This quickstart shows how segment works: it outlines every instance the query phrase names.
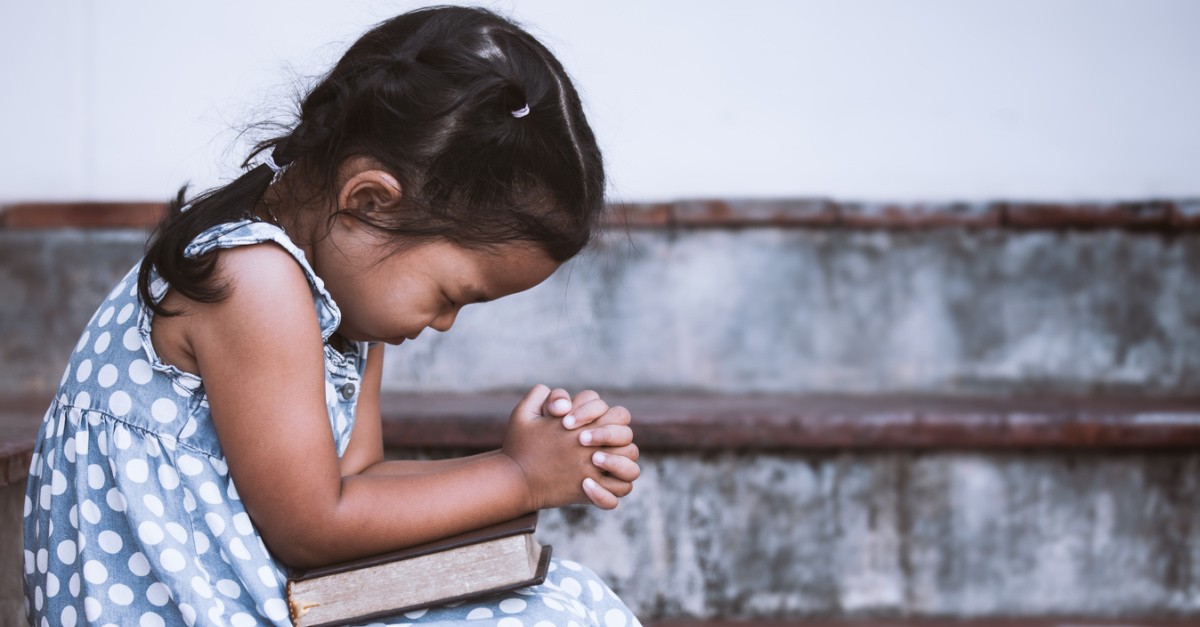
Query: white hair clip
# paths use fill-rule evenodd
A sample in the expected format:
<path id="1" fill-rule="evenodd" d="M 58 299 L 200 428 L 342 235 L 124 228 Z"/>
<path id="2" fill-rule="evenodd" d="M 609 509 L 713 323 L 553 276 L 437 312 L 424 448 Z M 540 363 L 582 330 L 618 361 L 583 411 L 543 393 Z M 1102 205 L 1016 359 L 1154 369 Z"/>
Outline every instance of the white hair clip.
<path id="1" fill-rule="evenodd" d="M 527 102 L 522 108 L 515 110 L 511 111 L 511 113 L 514 118 L 521 118 L 527 116 L 530 112 L 530 108 Z"/>

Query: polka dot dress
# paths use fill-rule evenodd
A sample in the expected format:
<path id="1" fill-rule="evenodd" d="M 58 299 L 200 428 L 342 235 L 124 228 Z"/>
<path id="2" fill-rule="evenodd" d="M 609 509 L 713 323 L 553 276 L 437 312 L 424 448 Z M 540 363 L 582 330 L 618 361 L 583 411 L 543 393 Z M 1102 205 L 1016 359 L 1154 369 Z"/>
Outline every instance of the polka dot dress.
<path id="1" fill-rule="evenodd" d="M 33 625 L 136 625 L 147 627 L 174 625 L 290 625 L 284 593 L 287 569 L 269 553 L 240 500 L 217 439 L 201 378 L 160 362 L 149 339 L 152 312 L 138 302 L 135 266 L 101 304 L 76 344 L 57 395 L 44 416 L 33 455 L 24 504 L 24 582 L 27 613 Z M 545 584 L 477 601 L 404 614 L 372 625 L 620 626 L 641 624 L 604 583 L 582 565 L 555 558 Z M 277 227 L 258 221 L 246 220 L 212 227 L 189 244 L 184 254 L 194 257 L 216 249 L 274 241 L 294 256 L 309 281 L 325 344 L 326 398 L 331 432 L 340 457 L 349 442 L 368 347 L 362 342 L 342 353 L 327 343 L 340 321 L 340 311 L 297 247 Z M 164 297 L 168 286 L 155 276 L 151 291 L 156 302 Z"/>

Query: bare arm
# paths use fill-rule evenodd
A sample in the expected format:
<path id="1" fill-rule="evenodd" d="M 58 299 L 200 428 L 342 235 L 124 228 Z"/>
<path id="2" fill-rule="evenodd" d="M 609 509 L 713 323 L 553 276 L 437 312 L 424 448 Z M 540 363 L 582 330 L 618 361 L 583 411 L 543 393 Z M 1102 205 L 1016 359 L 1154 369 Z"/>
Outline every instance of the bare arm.
<path id="1" fill-rule="evenodd" d="M 359 474 L 378 475 L 400 475 L 423 474 L 449 469 L 499 454 L 499 449 L 465 457 L 434 460 L 385 460 L 382 437 L 380 401 L 384 344 L 376 344 L 369 350 L 360 393 L 355 412 L 355 422 L 349 443 L 340 463 L 340 472 L 343 477 Z"/>
<path id="2" fill-rule="evenodd" d="M 271 243 L 222 251 L 217 276 L 231 285 L 228 299 L 216 304 L 187 303 L 187 312 L 193 316 L 188 339 L 204 379 L 218 436 L 243 502 L 271 550 L 286 563 L 299 567 L 327 564 L 415 544 L 511 518 L 536 508 L 521 466 L 509 455 L 484 455 L 429 473 L 412 475 L 344 474 L 330 435 L 324 400 L 324 364 L 322 343 L 308 285 L 292 258 Z M 370 447 L 361 443 L 350 464 L 382 458 L 381 443 Z M 376 397 L 372 425 L 378 434 L 378 402 Z M 543 399 L 527 397 L 527 402 L 540 404 Z M 378 383 L 369 387 L 377 397 Z"/>

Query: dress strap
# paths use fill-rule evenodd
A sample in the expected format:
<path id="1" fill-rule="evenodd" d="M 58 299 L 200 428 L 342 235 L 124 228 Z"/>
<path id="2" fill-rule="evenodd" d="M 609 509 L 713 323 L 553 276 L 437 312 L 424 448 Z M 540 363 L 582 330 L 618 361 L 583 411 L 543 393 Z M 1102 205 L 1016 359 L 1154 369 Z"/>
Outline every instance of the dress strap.
<path id="1" fill-rule="evenodd" d="M 239 221 L 216 225 L 199 234 L 184 250 L 184 256 L 192 258 L 198 257 L 217 249 L 256 244 L 271 241 L 277 243 L 293 256 L 301 268 L 310 286 L 321 330 L 323 341 L 327 341 L 341 323 L 341 311 L 307 260 L 303 251 L 293 243 L 284 230 L 277 226 L 257 219 L 247 219 Z M 165 294 L 168 286 L 155 275 L 150 292 L 157 303 Z"/>

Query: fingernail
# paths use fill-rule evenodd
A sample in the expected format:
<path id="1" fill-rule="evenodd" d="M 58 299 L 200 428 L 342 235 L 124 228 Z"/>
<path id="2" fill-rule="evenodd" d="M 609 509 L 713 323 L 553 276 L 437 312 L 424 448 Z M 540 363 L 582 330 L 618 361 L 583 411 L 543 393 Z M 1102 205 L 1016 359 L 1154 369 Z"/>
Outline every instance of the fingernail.
<path id="1" fill-rule="evenodd" d="M 581 433 L 580 439 L 583 444 L 589 444 L 592 442 L 593 436 L 591 431 L 585 431 Z"/>
<path id="2" fill-rule="evenodd" d="M 573 415 L 569 414 L 563 418 L 563 422 L 566 427 L 570 429 L 576 427 L 576 419 Z"/>
<path id="3" fill-rule="evenodd" d="M 552 403 L 552 409 L 557 412 L 565 412 L 570 411 L 571 407 L 570 401 L 563 399 L 558 399 Z"/>
<path id="4" fill-rule="evenodd" d="M 584 489 L 588 489 L 595 490 L 598 486 L 597 482 L 592 479 L 593 478 L 588 477 L 583 480 Z"/>
<path id="5" fill-rule="evenodd" d="M 607 457 L 604 453 L 600 452 L 596 452 L 593 456 L 593 460 L 595 464 L 599 465 L 603 465 L 606 461 Z"/>

